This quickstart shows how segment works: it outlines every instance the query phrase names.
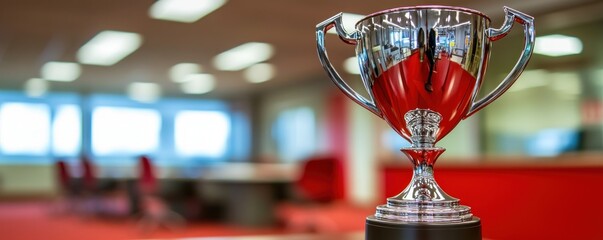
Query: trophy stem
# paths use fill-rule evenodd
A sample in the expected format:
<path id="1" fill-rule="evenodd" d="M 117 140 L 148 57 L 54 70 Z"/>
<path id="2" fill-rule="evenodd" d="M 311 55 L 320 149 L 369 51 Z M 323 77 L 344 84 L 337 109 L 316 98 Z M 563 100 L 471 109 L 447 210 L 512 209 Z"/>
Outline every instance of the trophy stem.
<path id="1" fill-rule="evenodd" d="M 413 164 L 413 177 L 410 183 L 403 192 L 393 199 L 401 200 L 424 201 L 458 201 L 458 199 L 451 197 L 441 190 L 434 178 L 433 166 L 438 158 L 445 150 L 444 148 L 405 148 L 401 150 L 409 159 Z"/>
<path id="2" fill-rule="evenodd" d="M 444 192 L 435 181 L 433 171 L 433 166 L 437 159 L 445 150 L 444 148 L 430 147 L 432 148 L 421 148 L 411 147 L 400 150 L 408 156 L 413 165 L 414 170 L 412 179 L 408 186 L 398 195 L 387 199 L 387 204 L 378 207 L 375 216 L 376 219 L 401 221 L 404 222 L 461 222 L 471 220 L 473 217 L 469 207 L 460 205 L 459 199 L 452 197 Z"/>

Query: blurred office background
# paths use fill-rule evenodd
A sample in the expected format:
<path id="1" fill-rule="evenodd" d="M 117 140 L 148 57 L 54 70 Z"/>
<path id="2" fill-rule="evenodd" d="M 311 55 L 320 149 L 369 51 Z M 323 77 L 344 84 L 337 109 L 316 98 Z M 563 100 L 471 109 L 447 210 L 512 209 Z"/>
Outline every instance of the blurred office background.
<path id="1" fill-rule="evenodd" d="M 197 6 L 171 7 L 181 11 L 174 16 L 159 8 L 170 1 L 78 1 L 0 0 L 0 222 L 0 234 L 12 239 L 78 239 L 79 234 L 89 234 L 88 239 L 163 237 L 167 238 L 313 232 L 363 232 L 364 216 L 371 214 L 375 206 L 404 188 L 410 177 L 410 165 L 398 149 L 409 145 L 382 120 L 350 101 L 333 85 L 319 63 L 316 53 L 315 24 L 344 11 L 344 21 L 352 24 L 364 15 L 385 9 L 426 3 L 422 1 L 243 1 L 239 0 L 175 1 L 207 4 L 206 16 L 190 16 Z M 603 89 L 603 2 L 590 0 L 454 1 L 431 1 L 435 4 L 467 7 L 481 11 L 492 18 L 492 28 L 503 23 L 503 6 L 509 6 L 536 17 L 537 46 L 529 65 L 515 85 L 497 101 L 461 123 L 437 145 L 447 149 L 436 166 L 437 179 L 448 192 L 473 208 L 476 214 L 484 218 L 484 236 L 494 239 L 523 239 L 533 233 L 529 226 L 552 215 L 553 239 L 582 231 L 587 240 L 603 236 L 584 230 L 601 221 L 602 208 L 594 202 L 602 196 L 591 184 L 603 182 Z M 517 23 L 511 34 L 494 43 L 481 95 L 489 92 L 507 75 L 523 48 L 523 32 Z M 331 159 L 337 164 L 318 171 L 330 183 L 315 204 L 308 204 L 298 189 L 309 186 L 303 180 L 308 161 Z M 350 84 L 363 93 L 360 77 L 345 65 L 354 54 L 354 47 L 341 42 L 335 34 L 326 37 L 330 60 Z M 146 218 L 145 186 L 153 186 L 153 197 L 172 218 Z M 164 226 L 140 234 L 140 223 L 148 220 Z M 330 220 L 319 220 L 321 214 L 305 216 L 309 207 L 334 217 Z M 566 229 L 553 230 L 569 219 L 581 219 Z M 115 35 L 117 41 L 101 45 Z M 94 185 L 88 188 L 87 179 Z"/>

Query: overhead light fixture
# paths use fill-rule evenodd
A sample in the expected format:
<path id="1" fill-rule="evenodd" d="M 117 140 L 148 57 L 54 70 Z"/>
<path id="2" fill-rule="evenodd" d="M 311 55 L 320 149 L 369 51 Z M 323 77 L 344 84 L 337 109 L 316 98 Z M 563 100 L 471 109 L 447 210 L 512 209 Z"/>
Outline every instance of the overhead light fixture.
<path id="1" fill-rule="evenodd" d="M 254 64 L 259 63 L 265 61 L 269 59 L 273 56 L 274 50 L 273 46 L 269 44 L 265 43 L 257 42 L 250 42 L 238 46 L 222 53 L 218 55 L 213 59 L 213 63 L 216 68 L 220 70 L 227 71 L 236 71 L 241 70 L 250 66 Z"/>
<path id="2" fill-rule="evenodd" d="M 225 4 L 226 0 L 157 0 L 151 7 L 149 11 L 151 18 L 163 20 L 191 23 L 197 21 Z"/>
<path id="3" fill-rule="evenodd" d="M 533 70 L 528 70 L 524 71 L 520 77 L 520 81 L 517 81 L 507 92 L 521 92 L 525 90 L 534 88 L 547 86 L 548 82 L 547 79 L 550 74 L 548 71 L 541 69 L 537 69 Z"/>
<path id="4" fill-rule="evenodd" d="M 246 69 L 243 73 L 248 82 L 255 83 L 259 83 L 267 81 L 273 78 L 275 74 L 276 70 L 274 66 L 272 64 L 266 63 L 260 63 L 252 66 Z"/>
<path id="5" fill-rule="evenodd" d="M 201 94 L 206 93 L 212 91 L 215 87 L 215 79 L 213 75 L 209 74 L 191 74 L 186 77 L 185 80 L 181 85 L 181 89 L 184 93 L 191 94 Z"/>
<path id="6" fill-rule="evenodd" d="M 343 13 L 342 16 L 342 23 L 343 27 L 346 31 L 350 33 L 355 31 L 356 24 L 366 16 L 362 15 L 353 13 Z M 327 31 L 327 33 L 333 34 L 337 34 L 337 33 L 334 27 Z"/>
<path id="7" fill-rule="evenodd" d="M 195 74 L 200 73 L 202 69 L 200 65 L 195 63 L 180 63 L 171 67 L 169 71 L 169 76 L 172 81 L 175 82 L 179 83 L 184 82 L 186 77 L 191 74 Z"/>
<path id="8" fill-rule="evenodd" d="M 157 101 L 161 95 L 161 88 L 158 84 L 154 83 L 144 82 L 133 82 L 128 86 L 127 93 L 130 98 L 136 101 L 147 103 L 151 103 Z"/>
<path id="9" fill-rule="evenodd" d="M 132 53 L 139 48 L 142 43 L 142 38 L 140 34 L 136 33 L 116 31 L 107 30 L 101 32 L 95 36 L 79 49 L 77 53 L 77 58 L 80 63 L 94 65 L 109 66 L 113 65 Z"/>
<path id="10" fill-rule="evenodd" d="M 61 62 L 51 61 L 53 62 L 48 62 L 43 65 L 41 71 L 41 77 L 44 79 L 54 81 L 68 82 L 76 80 L 81 74 L 81 68 L 79 64 L 71 62 Z"/>
<path id="11" fill-rule="evenodd" d="M 582 92 L 582 82 L 580 76 L 577 72 L 557 72 L 549 74 L 551 75 L 546 78 L 548 82 L 548 86 L 557 92 L 563 95 L 570 95 L 579 96 Z"/>
<path id="12" fill-rule="evenodd" d="M 46 80 L 39 78 L 32 78 L 28 80 L 27 80 L 24 87 L 25 92 L 27 96 L 32 97 L 40 97 L 44 95 L 45 95 L 48 90 L 48 84 Z"/>
<path id="13" fill-rule="evenodd" d="M 582 52 L 583 46 L 582 42 L 579 38 L 563 35 L 556 34 L 539 37 L 537 37 L 534 47 L 534 52 L 539 54 L 556 57 L 559 56 L 571 55 L 578 54 Z"/>
<path id="14" fill-rule="evenodd" d="M 599 70 L 595 70 L 591 71 L 592 76 L 595 81 L 596 79 L 596 83 L 601 86 L 602 84 L 603 86 L 603 69 L 597 69 Z"/>
<path id="15" fill-rule="evenodd" d="M 344 70 L 351 74 L 360 74 L 360 70 L 357 57 L 350 57 L 344 61 Z"/>

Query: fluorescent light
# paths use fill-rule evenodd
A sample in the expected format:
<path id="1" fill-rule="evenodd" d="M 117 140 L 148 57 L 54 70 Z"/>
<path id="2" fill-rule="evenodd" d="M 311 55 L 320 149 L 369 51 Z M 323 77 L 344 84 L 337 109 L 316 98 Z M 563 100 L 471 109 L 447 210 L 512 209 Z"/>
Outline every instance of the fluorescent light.
<path id="1" fill-rule="evenodd" d="M 160 97 L 161 93 L 161 88 L 158 84 L 154 83 L 142 82 L 134 82 L 129 85 L 127 90 L 128 96 L 132 99 L 136 101 L 147 103 L 151 103 L 156 101 Z"/>
<path id="2" fill-rule="evenodd" d="M 107 66 L 113 65 L 121 60 L 139 48 L 142 42 L 142 38 L 140 34 L 127 32 L 113 31 L 102 31 L 90 40 L 78 50 L 77 57 L 79 62 L 85 64 Z"/>
<path id="3" fill-rule="evenodd" d="M 227 1 L 223 0 L 159 0 L 153 4 L 149 10 L 149 14 L 152 18 L 156 19 L 190 23 L 194 22 L 222 6 Z"/>
<path id="4" fill-rule="evenodd" d="M 27 96 L 32 97 L 40 97 L 44 95 L 48 90 L 48 84 L 46 80 L 39 78 L 32 78 L 28 80 L 27 80 L 24 87 L 25 92 Z"/>
<path id="5" fill-rule="evenodd" d="M 548 71 L 541 69 L 534 70 L 528 70 L 523 72 L 519 79 L 507 92 L 518 92 L 529 89 L 546 86 L 548 83 L 547 79 L 549 75 Z M 501 78 L 505 78 L 502 75 Z"/>
<path id="6" fill-rule="evenodd" d="M 342 18 L 342 23 L 345 30 L 350 33 L 355 31 L 355 27 L 356 23 L 365 17 L 365 15 L 356 14 L 352 13 L 343 13 Z M 327 33 L 333 34 L 337 34 L 335 28 L 332 28 L 327 31 Z"/>
<path id="7" fill-rule="evenodd" d="M 56 81 L 68 82 L 76 80 L 81 74 L 81 68 L 79 64 L 70 62 L 47 62 L 42 66 L 41 73 L 42 78 L 47 80 Z"/>
<path id="8" fill-rule="evenodd" d="M 594 70 L 591 72 L 592 76 L 592 79 L 595 80 L 596 83 L 601 86 L 602 84 L 603 86 L 603 69 L 597 69 L 599 70 Z"/>
<path id="9" fill-rule="evenodd" d="M 169 70 L 169 75 L 172 81 L 179 83 L 184 82 L 187 75 L 194 74 L 201 72 L 201 67 L 199 64 L 193 63 L 180 63 L 171 67 L 170 72 Z"/>
<path id="10" fill-rule="evenodd" d="M 211 82 L 215 81 L 215 77 L 213 75 L 209 74 L 201 73 L 197 73 L 199 74 L 190 74 L 185 77 L 183 81 L 183 83 L 189 82 L 192 81 L 202 81 Z"/>
<path id="11" fill-rule="evenodd" d="M 574 72 L 555 72 L 557 73 L 552 73 L 545 79 L 548 81 L 551 88 L 559 93 L 567 95 L 579 95 L 582 93 L 582 89 L 580 77 L 578 73 Z"/>
<path id="12" fill-rule="evenodd" d="M 274 52 L 272 45 L 266 43 L 254 42 L 250 42 L 238 46 L 234 48 L 224 52 L 216 56 L 213 60 L 214 65 L 217 69 L 225 71 L 237 71 L 248 67 L 254 64 L 265 61 L 271 58 Z"/>
<path id="13" fill-rule="evenodd" d="M 274 66 L 272 64 L 266 63 L 260 63 L 252 66 L 246 69 L 243 73 L 248 82 L 254 83 L 258 83 L 267 81 L 273 78 L 275 74 L 276 70 Z"/>
<path id="14" fill-rule="evenodd" d="M 561 56 L 577 54 L 581 53 L 583 48 L 582 42 L 579 38 L 563 35 L 556 34 L 552 35 L 537 37 L 534 48 L 534 52 L 539 54 L 556 57 L 557 56 Z"/>
<path id="15" fill-rule="evenodd" d="M 346 71 L 351 74 L 360 74 L 360 70 L 358 61 L 357 57 L 351 57 L 347 59 L 344 62 L 343 66 Z"/>
<path id="16" fill-rule="evenodd" d="M 209 92 L 213 90 L 215 86 L 215 79 L 213 75 L 207 74 L 192 74 L 185 77 L 185 82 L 181 83 L 181 89 L 184 93 L 191 94 L 201 94 Z"/>

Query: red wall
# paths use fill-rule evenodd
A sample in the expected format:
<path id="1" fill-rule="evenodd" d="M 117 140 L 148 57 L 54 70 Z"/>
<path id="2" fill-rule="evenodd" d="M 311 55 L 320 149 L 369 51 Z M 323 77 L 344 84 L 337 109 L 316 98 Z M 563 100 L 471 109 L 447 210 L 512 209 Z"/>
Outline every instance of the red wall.
<path id="1" fill-rule="evenodd" d="M 341 167 L 337 169 L 336 186 L 336 193 L 337 199 L 346 199 L 345 184 L 344 180 L 346 179 L 344 170 L 347 164 L 346 160 L 347 156 L 348 132 L 347 133 L 348 123 L 348 114 L 347 105 L 349 100 L 340 90 L 334 90 L 329 94 L 326 114 L 327 136 L 329 144 L 329 148 L 328 151 L 336 157 L 341 163 Z"/>
<path id="2" fill-rule="evenodd" d="M 599 240 L 603 239 L 603 167 L 535 167 L 531 166 L 521 167 L 510 166 L 506 167 L 497 166 L 475 167 L 440 167 L 435 166 L 436 179 L 442 188 L 453 197 L 460 198 L 462 204 L 470 206 L 474 214 L 482 219 L 483 237 L 494 240 L 541 239 L 564 239 Z M 384 167 L 384 191 L 387 197 L 395 196 L 405 188 L 412 175 L 410 167 L 394 166 Z"/>

